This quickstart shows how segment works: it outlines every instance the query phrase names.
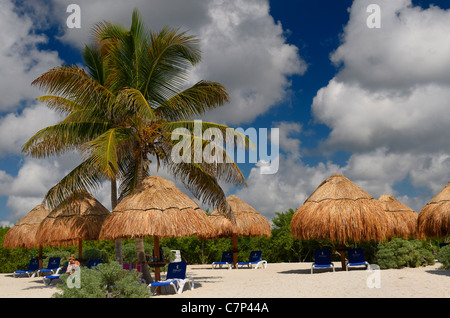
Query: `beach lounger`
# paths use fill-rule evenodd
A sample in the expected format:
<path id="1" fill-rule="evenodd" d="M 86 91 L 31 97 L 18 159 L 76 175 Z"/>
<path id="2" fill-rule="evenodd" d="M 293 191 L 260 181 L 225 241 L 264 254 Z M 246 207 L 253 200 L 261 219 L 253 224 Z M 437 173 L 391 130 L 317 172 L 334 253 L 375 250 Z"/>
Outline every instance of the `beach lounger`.
<path id="1" fill-rule="evenodd" d="M 232 269 L 233 263 L 233 253 L 227 251 L 222 253 L 222 257 L 220 262 L 214 262 L 212 263 L 212 267 L 213 269 L 217 267 L 222 268 L 222 266 L 226 266 L 229 268 L 227 269 Z"/>
<path id="2" fill-rule="evenodd" d="M 25 270 L 21 270 L 15 271 L 13 274 L 15 278 L 17 276 L 15 275 L 20 275 L 25 274 L 29 276 L 27 277 L 34 277 L 34 276 L 39 269 L 39 259 L 37 258 L 33 258 L 35 259 L 31 259 L 27 269 Z"/>
<path id="3" fill-rule="evenodd" d="M 101 259 L 90 259 L 88 263 L 87 268 L 90 269 L 97 266 L 98 264 L 103 263 L 103 260 Z"/>
<path id="4" fill-rule="evenodd" d="M 267 261 L 263 260 L 262 259 L 262 251 L 252 251 L 250 254 L 248 262 L 238 262 L 237 265 L 242 267 L 246 265 L 251 268 L 253 264 L 257 264 L 256 265 L 254 269 L 257 269 L 261 264 L 265 270 L 266 267 L 267 269 Z"/>
<path id="5" fill-rule="evenodd" d="M 59 277 L 64 274 L 66 272 L 67 268 L 67 266 L 61 266 L 63 267 L 59 267 L 55 273 L 51 275 L 48 275 L 43 277 L 43 281 L 45 285 L 50 285 L 51 282 L 56 280 L 61 278 Z"/>
<path id="6" fill-rule="evenodd" d="M 331 251 L 328 249 L 319 249 L 314 251 L 314 262 L 311 267 L 311 274 L 313 273 L 313 269 L 316 268 L 332 268 L 333 272 L 335 271 L 334 266 L 331 261 Z"/>
<path id="7" fill-rule="evenodd" d="M 49 259 L 47 268 L 43 269 L 41 269 L 38 271 L 38 275 L 41 273 L 45 275 L 45 273 L 47 273 L 54 274 L 60 267 L 60 257 L 54 257 Z"/>
<path id="8" fill-rule="evenodd" d="M 158 287 L 168 286 L 172 286 L 177 294 L 181 294 L 183 292 L 184 286 L 188 281 L 191 286 L 191 290 L 195 289 L 194 288 L 194 278 L 186 278 L 186 272 L 187 264 L 184 260 L 183 262 L 169 263 L 166 278 L 167 279 L 151 283 L 147 286 L 151 289 L 154 288 L 152 292 L 155 296 L 155 292 Z"/>
<path id="9" fill-rule="evenodd" d="M 353 249 L 349 249 L 348 252 L 348 260 L 346 265 L 346 269 L 348 272 L 349 267 L 358 266 L 366 266 L 366 270 L 367 269 L 369 268 L 369 264 L 365 259 L 363 250 L 360 248 L 355 248 Z"/>

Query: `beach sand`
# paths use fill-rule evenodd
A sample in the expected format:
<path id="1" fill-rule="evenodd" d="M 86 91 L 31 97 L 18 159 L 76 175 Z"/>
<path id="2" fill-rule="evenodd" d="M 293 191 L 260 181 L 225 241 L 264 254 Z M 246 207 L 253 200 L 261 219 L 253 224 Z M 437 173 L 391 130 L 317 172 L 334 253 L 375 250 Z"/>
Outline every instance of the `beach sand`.
<path id="1" fill-rule="evenodd" d="M 192 291 L 187 283 L 183 293 L 179 295 L 170 290 L 166 294 L 154 296 L 159 299 L 172 298 L 450 298 L 450 271 L 440 270 L 440 262 L 432 266 L 416 268 L 393 269 L 377 271 L 376 270 L 352 269 L 347 272 L 341 270 L 340 262 L 335 262 L 335 273 L 328 269 L 320 269 L 310 272 L 311 263 L 269 263 L 266 269 L 254 269 L 242 268 L 230 270 L 226 269 L 212 269 L 210 265 L 188 265 L 187 276 L 194 278 L 195 287 Z M 48 298 L 57 291 L 54 285 L 45 286 L 42 279 L 37 277 L 33 278 L 24 277 L 14 278 L 12 274 L 0 274 L 0 298 Z"/>

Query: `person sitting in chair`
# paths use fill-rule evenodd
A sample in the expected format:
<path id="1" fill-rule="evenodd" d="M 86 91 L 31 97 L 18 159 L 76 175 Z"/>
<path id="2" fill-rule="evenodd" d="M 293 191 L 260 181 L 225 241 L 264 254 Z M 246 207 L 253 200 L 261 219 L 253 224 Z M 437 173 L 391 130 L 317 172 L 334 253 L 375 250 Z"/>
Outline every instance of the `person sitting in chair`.
<path id="1" fill-rule="evenodd" d="M 76 259 L 74 254 L 72 254 L 69 258 L 69 263 L 67 267 L 66 273 L 70 275 L 71 274 L 80 266 L 80 262 Z"/>

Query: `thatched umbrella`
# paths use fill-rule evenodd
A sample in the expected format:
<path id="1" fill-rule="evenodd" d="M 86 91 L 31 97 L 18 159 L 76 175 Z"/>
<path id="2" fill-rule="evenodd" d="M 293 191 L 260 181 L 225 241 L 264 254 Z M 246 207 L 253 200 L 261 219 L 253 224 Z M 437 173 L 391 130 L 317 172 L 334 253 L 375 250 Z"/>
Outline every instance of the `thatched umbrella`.
<path id="1" fill-rule="evenodd" d="M 82 240 L 97 240 L 99 236 L 100 230 L 103 223 L 106 218 L 110 213 L 106 208 L 89 193 L 83 192 L 74 194 L 66 203 L 63 203 L 54 209 L 41 223 L 37 231 L 36 239 L 40 244 L 52 246 L 65 245 L 76 245 L 78 242 L 79 250 L 78 258 L 82 259 Z"/>
<path id="2" fill-rule="evenodd" d="M 113 240 L 124 238 L 137 238 L 154 237 L 154 251 L 155 255 L 159 260 L 159 237 L 168 237 L 195 236 L 206 238 L 211 236 L 213 230 L 205 212 L 201 209 L 197 203 L 176 187 L 174 183 L 159 176 L 151 176 L 144 179 L 139 188 L 137 188 L 119 203 L 104 223 L 99 238 Z M 158 265 L 159 264 L 155 264 L 155 280 L 159 280 L 160 271 Z"/>
<path id="3" fill-rule="evenodd" d="M 383 207 L 389 218 L 390 225 L 391 229 L 391 236 L 401 237 L 406 239 L 409 237 L 415 237 L 417 233 L 416 234 L 418 214 L 410 208 L 398 200 L 392 195 L 382 194 L 378 199 Z"/>
<path id="4" fill-rule="evenodd" d="M 323 181 L 298 210 L 294 214 L 291 223 L 291 230 L 294 237 L 301 239 L 308 240 L 312 239 L 321 240 L 329 239 L 333 242 L 337 242 L 343 245 L 349 241 L 357 242 L 371 240 L 381 240 L 386 237 L 389 226 L 387 217 L 380 203 L 364 190 L 354 184 L 348 179 L 341 175 L 336 174 Z M 343 268 L 345 269 L 345 263 L 344 252 L 341 250 L 341 260 Z"/>
<path id="5" fill-rule="evenodd" d="M 7 233 L 4 240 L 4 248 L 20 248 L 18 247 L 28 248 L 39 247 L 39 268 L 42 269 L 42 244 L 40 244 L 36 241 L 35 236 L 38 228 L 43 219 L 52 211 L 44 204 L 40 204 L 35 207 L 29 212 L 12 227 Z"/>
<path id="6" fill-rule="evenodd" d="M 269 237 L 271 234 L 271 227 L 269 221 L 264 216 L 259 213 L 251 206 L 235 195 L 230 195 L 227 199 L 236 220 L 236 224 L 233 224 L 229 219 L 218 213 L 218 211 L 214 210 L 209 217 L 214 228 L 214 237 L 218 238 L 223 237 L 232 237 L 233 247 L 233 264 L 236 268 L 237 258 L 237 236 L 262 236 Z"/>
<path id="7" fill-rule="evenodd" d="M 445 238 L 450 235 L 450 181 L 442 190 L 421 209 L 418 218 L 418 232 L 428 237 Z"/>

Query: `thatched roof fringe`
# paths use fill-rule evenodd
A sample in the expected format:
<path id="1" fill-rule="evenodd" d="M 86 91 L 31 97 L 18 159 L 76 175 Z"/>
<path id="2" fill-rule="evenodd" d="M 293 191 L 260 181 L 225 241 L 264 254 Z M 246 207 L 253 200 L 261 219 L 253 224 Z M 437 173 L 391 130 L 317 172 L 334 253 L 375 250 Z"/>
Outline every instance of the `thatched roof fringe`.
<path id="1" fill-rule="evenodd" d="M 4 248 L 13 248 L 20 247 L 31 248 L 39 246 L 38 242 L 35 239 L 36 232 L 40 224 L 45 217 L 50 213 L 50 209 L 43 204 L 40 204 L 35 207 L 12 227 L 5 236 L 4 243 Z"/>
<path id="2" fill-rule="evenodd" d="M 71 202 L 65 203 L 55 208 L 41 223 L 37 231 L 36 240 L 43 245 L 56 246 L 61 245 L 70 245 L 77 244 L 78 239 L 91 240 L 97 240 L 102 224 L 110 212 L 88 192 L 76 195 Z"/>
<path id="3" fill-rule="evenodd" d="M 104 223 L 100 234 L 100 238 L 113 240 L 121 238 L 142 238 L 151 236 L 166 237 L 174 237 L 195 235 L 203 238 L 210 237 L 212 232 L 212 228 L 205 212 L 199 207 L 197 203 L 186 195 L 176 187 L 174 183 L 159 176 L 150 176 L 143 181 L 140 187 L 136 189 L 119 203 Z"/>
<path id="4" fill-rule="evenodd" d="M 387 237 L 389 226 L 388 220 L 379 202 L 362 189 L 354 184 L 342 175 L 333 175 L 325 180 L 311 195 L 299 209 L 295 212 L 291 222 L 291 230 L 294 237 L 307 240 L 312 239 L 329 239 L 336 242 L 343 243 L 350 241 L 381 240 Z"/>
<path id="5" fill-rule="evenodd" d="M 240 198 L 234 195 L 231 195 L 226 199 L 231 207 L 235 217 L 236 223 L 232 224 L 230 220 L 221 215 L 217 210 L 213 211 L 209 217 L 215 230 L 214 237 L 218 238 L 223 237 L 231 237 L 232 235 L 243 236 L 260 236 L 269 237 L 271 234 L 271 227 L 269 221 L 262 215 Z"/>
<path id="6" fill-rule="evenodd" d="M 431 238 L 445 238 L 450 236 L 450 181 L 444 188 L 421 209 L 418 218 L 418 232 L 421 234 Z"/>

